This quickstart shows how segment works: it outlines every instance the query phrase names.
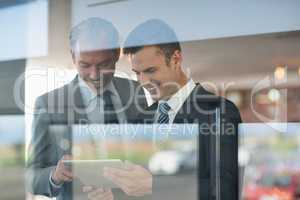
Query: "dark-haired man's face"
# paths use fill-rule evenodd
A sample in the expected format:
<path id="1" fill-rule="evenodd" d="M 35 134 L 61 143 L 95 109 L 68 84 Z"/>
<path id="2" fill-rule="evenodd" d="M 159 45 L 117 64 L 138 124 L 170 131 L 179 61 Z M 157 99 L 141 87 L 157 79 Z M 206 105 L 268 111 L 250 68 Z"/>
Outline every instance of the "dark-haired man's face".
<path id="1" fill-rule="evenodd" d="M 162 50 L 155 46 L 149 46 L 145 47 L 129 57 L 131 58 L 132 70 L 136 73 L 138 80 L 142 86 L 148 90 L 154 100 L 157 101 L 163 99 L 167 99 L 178 90 L 179 86 L 178 81 L 178 74 L 176 68 L 170 60 L 170 64 L 166 62 L 165 56 L 162 51 Z"/>
<path id="2" fill-rule="evenodd" d="M 81 52 L 72 55 L 73 59 L 73 61 L 76 67 L 80 77 L 85 81 L 90 88 L 96 92 L 100 91 L 111 81 L 115 71 L 115 64 L 118 59 L 116 58 L 118 58 L 114 52 L 110 50 L 100 50 L 98 51 Z"/>

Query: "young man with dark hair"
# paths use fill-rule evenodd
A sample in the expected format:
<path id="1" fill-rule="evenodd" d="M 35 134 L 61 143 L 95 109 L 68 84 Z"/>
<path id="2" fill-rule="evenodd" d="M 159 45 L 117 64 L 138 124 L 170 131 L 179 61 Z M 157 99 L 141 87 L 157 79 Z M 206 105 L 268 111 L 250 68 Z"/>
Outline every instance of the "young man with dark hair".
<path id="1" fill-rule="evenodd" d="M 220 137 L 220 173 L 221 189 L 220 191 L 221 199 L 238 200 L 238 125 L 241 121 L 240 115 L 238 110 L 234 104 L 224 98 L 218 97 L 207 91 L 199 84 L 185 74 L 182 64 L 183 58 L 180 45 L 174 31 L 163 21 L 156 19 L 151 19 L 139 25 L 130 33 L 125 42 L 123 52 L 128 55 L 131 63 L 132 69 L 136 74 L 138 80 L 143 87 L 147 89 L 155 103 L 146 110 L 147 114 L 143 115 L 144 120 L 152 119 L 152 123 L 180 123 L 184 122 L 193 123 L 199 123 L 199 126 L 205 125 L 212 126 L 212 116 L 217 104 L 221 111 L 221 123 L 226 127 Z M 199 188 L 199 199 L 211 199 L 215 194 L 211 186 L 211 182 L 213 174 L 210 163 L 213 158 L 211 155 L 210 138 L 211 131 L 207 132 L 200 130 L 199 139 L 199 161 L 198 166 L 199 174 L 198 178 Z M 159 193 L 156 193 L 155 184 L 154 180 L 153 189 L 154 199 L 159 199 Z M 119 179 L 122 179 L 121 173 L 119 171 Z"/>

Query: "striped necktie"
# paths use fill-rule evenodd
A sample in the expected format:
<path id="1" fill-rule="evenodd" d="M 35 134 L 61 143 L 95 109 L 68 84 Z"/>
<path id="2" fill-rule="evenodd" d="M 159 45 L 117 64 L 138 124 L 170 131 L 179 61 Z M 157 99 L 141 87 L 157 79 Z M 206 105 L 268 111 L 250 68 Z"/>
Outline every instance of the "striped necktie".
<path id="1" fill-rule="evenodd" d="M 168 113 L 171 108 L 168 104 L 169 103 L 163 102 L 159 104 L 158 109 L 159 116 L 158 117 L 157 123 L 161 124 L 168 123 L 169 123 L 169 117 Z"/>

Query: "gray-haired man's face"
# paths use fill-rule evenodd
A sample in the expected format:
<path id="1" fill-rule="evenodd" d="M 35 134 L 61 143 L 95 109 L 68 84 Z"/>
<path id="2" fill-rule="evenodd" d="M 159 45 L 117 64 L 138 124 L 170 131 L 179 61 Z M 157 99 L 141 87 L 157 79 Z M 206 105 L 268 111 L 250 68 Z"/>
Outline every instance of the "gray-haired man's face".
<path id="1" fill-rule="evenodd" d="M 100 91 L 111 81 L 115 71 L 115 64 L 117 60 L 116 56 L 112 50 L 97 50 L 95 51 L 84 52 L 76 53 L 75 53 L 71 56 L 73 57 L 73 61 L 78 71 L 80 77 L 88 84 L 90 88 L 96 92 Z"/>

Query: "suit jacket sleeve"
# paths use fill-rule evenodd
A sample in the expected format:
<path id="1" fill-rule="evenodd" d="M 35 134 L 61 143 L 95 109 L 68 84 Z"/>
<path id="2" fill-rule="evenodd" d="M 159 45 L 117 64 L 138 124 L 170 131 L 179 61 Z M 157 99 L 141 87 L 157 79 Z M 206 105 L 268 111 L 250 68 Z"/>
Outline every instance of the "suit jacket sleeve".
<path id="1" fill-rule="evenodd" d="M 50 173 L 55 167 L 57 163 L 57 155 L 55 145 L 56 144 L 55 139 L 48 134 L 48 128 L 51 122 L 50 116 L 47 110 L 47 105 L 43 102 L 43 96 L 37 99 L 35 106 L 33 122 L 32 127 L 32 137 L 29 149 L 28 159 L 26 163 L 26 188 L 29 192 L 33 194 L 44 195 L 50 197 L 57 196 L 59 191 L 52 188 L 49 181 Z"/>

